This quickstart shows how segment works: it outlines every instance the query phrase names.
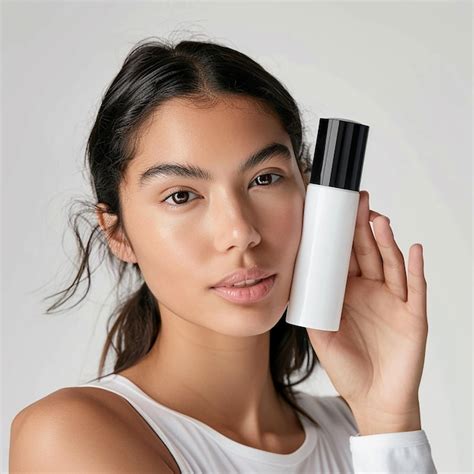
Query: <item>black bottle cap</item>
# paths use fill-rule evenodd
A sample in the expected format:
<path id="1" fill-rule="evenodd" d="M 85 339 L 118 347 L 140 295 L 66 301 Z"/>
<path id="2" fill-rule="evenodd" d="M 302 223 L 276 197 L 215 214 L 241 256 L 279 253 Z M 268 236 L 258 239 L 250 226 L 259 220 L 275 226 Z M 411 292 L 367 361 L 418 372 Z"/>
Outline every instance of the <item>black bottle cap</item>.
<path id="1" fill-rule="evenodd" d="M 369 126 L 352 121 L 336 118 L 320 118 L 311 176 L 309 183 L 340 188 L 355 191 L 359 191 L 362 170 L 363 166 Z"/>

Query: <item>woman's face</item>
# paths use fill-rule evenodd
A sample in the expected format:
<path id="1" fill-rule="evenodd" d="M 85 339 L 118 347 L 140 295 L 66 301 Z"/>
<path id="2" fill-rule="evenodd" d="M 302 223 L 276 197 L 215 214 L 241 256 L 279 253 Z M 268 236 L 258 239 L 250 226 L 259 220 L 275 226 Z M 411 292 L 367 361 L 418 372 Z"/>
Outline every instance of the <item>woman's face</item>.
<path id="1" fill-rule="evenodd" d="M 182 99 L 172 99 L 160 107 L 141 133 L 136 155 L 130 163 L 120 191 L 125 229 L 136 261 L 149 288 L 156 298 L 163 317 L 182 318 L 188 322 L 222 334 L 237 336 L 257 335 L 268 331 L 278 322 L 287 306 L 295 261 L 301 236 L 305 190 L 305 185 L 296 161 L 290 139 L 276 118 L 250 100 L 232 96 L 220 99 L 216 105 L 204 108 Z M 258 266 L 277 275 L 272 290 L 262 301 L 244 305 L 228 301 L 209 288 L 230 273 L 240 268 Z M 179 164 L 203 169 L 209 178 L 148 173 L 141 181 L 141 175 L 150 168 L 165 163 Z M 242 172 L 238 169 L 253 154 L 272 143 L 284 145 L 279 151 L 263 162 Z"/>

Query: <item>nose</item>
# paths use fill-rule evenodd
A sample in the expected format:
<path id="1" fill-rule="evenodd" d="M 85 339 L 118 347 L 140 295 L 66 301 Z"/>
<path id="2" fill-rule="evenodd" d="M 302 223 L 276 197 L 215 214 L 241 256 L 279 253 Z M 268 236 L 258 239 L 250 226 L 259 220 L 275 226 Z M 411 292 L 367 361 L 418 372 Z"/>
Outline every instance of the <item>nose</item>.
<path id="1" fill-rule="evenodd" d="M 220 252 L 224 252 L 233 247 L 236 247 L 244 251 L 249 247 L 253 247 L 259 244 L 261 240 L 261 236 L 255 227 L 256 216 L 251 207 L 237 198 L 227 198 L 221 201 L 222 205 L 215 209 L 212 224 L 215 244 L 215 248 Z"/>

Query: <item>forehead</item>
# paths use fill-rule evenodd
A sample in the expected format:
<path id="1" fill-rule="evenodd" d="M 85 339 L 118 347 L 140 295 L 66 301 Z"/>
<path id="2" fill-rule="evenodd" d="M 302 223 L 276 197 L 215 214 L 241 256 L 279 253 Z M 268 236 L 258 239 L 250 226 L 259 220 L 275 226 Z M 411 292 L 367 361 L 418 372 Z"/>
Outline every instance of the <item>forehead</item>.
<path id="1" fill-rule="evenodd" d="M 283 128 L 277 116 L 257 101 L 231 96 L 233 97 L 220 98 L 215 102 L 203 105 L 194 103 L 188 100 L 174 98 L 161 105 L 153 114 L 140 131 L 135 156 L 129 166 L 128 175 L 134 178 L 144 169 L 157 163 L 169 161 L 198 163 L 204 167 L 218 170 L 220 166 L 238 165 L 246 156 L 264 145 L 273 141 L 285 142 L 292 152 L 290 137 Z"/>

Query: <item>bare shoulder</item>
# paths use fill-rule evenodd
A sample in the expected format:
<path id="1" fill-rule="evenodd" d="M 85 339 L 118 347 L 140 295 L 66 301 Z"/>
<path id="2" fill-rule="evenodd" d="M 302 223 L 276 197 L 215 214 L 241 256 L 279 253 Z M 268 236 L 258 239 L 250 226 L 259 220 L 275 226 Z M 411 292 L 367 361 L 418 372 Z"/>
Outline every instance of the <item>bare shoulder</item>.
<path id="1" fill-rule="evenodd" d="M 67 387 L 58 390 L 22 409 L 15 417 L 11 425 L 10 438 L 10 472 L 62 472 L 69 471 L 92 472 L 146 472 L 169 473 L 175 472 L 161 454 L 159 445 L 147 430 L 137 413 L 130 409 L 125 410 L 126 401 L 116 394 L 89 387 Z"/>

